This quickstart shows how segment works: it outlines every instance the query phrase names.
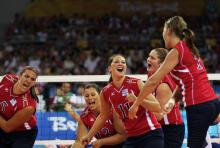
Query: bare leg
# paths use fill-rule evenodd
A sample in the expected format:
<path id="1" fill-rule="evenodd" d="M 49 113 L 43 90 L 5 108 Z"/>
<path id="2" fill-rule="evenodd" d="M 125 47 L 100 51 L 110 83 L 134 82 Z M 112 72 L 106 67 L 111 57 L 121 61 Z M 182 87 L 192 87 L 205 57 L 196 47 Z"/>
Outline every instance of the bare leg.
<path id="1" fill-rule="evenodd" d="M 216 122 L 220 122 L 220 114 L 219 114 L 215 121 Z"/>

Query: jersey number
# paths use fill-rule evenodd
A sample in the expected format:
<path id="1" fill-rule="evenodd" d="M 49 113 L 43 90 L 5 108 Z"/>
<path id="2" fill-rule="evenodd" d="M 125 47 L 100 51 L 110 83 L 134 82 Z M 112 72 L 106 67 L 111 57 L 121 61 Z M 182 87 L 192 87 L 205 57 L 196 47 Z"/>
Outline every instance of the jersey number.
<path id="1" fill-rule="evenodd" d="M 101 131 L 105 136 L 106 137 L 108 137 L 112 135 L 109 129 L 107 128 L 102 128 Z M 99 132 L 97 132 L 96 137 L 100 139 L 102 138 L 101 133 Z"/>
<path id="2" fill-rule="evenodd" d="M 130 107 L 129 102 L 127 102 L 123 104 L 119 104 L 118 107 L 120 109 L 122 116 L 123 119 L 127 118 L 127 116 L 128 118 L 127 113 Z"/>

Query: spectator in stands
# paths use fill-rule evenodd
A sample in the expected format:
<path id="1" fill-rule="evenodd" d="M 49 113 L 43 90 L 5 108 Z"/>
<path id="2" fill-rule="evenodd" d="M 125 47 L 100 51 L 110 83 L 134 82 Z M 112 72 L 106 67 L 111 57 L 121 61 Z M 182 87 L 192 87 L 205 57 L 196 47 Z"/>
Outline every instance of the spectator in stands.
<path id="1" fill-rule="evenodd" d="M 76 109 L 83 109 L 85 107 L 86 103 L 84 97 L 84 85 L 82 84 L 77 84 L 76 89 L 76 94 L 73 95 L 70 99 L 69 103 L 72 104 L 73 108 Z"/>
<path id="2" fill-rule="evenodd" d="M 18 76 L 13 74 L 8 74 L 4 76 L 0 83 L 0 122 L 0 147 L 5 148 L 18 148 L 16 147 L 25 148 L 32 148 L 36 139 L 38 131 L 36 117 L 35 115 L 38 99 L 36 95 L 34 86 L 38 75 L 38 71 L 34 68 L 29 66 L 25 66 Z"/>
<path id="3" fill-rule="evenodd" d="M 62 83 L 61 87 L 57 89 L 57 94 L 54 99 L 52 106 L 52 109 L 55 111 L 64 111 L 64 107 L 66 103 L 70 102 L 70 99 L 76 95 L 72 93 L 71 90 L 71 84 L 67 82 L 63 82 L 65 83 Z"/>
<path id="4" fill-rule="evenodd" d="M 56 95 L 56 86 L 52 84 L 48 83 L 46 83 L 45 85 L 44 83 L 42 94 L 43 95 L 43 99 L 45 102 L 45 109 L 47 112 L 51 111 L 51 107 L 54 99 Z"/>
<path id="5" fill-rule="evenodd" d="M 63 15 L 59 15 L 55 17 L 51 16 L 40 18 L 33 18 L 20 15 L 16 15 L 15 19 L 8 28 L 5 34 L 5 46 L 3 50 L 4 58 L 0 62 L 0 66 L 5 70 L 1 73 L 11 71 L 13 68 L 16 72 L 18 68 L 15 63 L 23 64 L 31 62 L 37 56 L 33 63 L 38 65 L 42 74 L 87 74 L 94 72 L 93 74 L 105 74 L 105 71 L 99 69 L 105 69 L 105 64 L 101 64 L 102 62 L 106 63 L 106 57 L 93 58 L 93 63 L 92 67 L 88 67 L 88 62 L 92 60 L 86 57 L 91 57 L 91 53 L 87 54 L 87 50 L 80 50 L 85 48 L 94 51 L 97 50 L 97 55 L 106 55 L 108 58 L 112 53 L 107 51 L 110 49 L 124 54 L 125 51 L 129 51 L 135 47 L 135 50 L 142 51 L 145 49 L 151 49 L 151 46 L 162 47 L 162 39 L 160 33 L 160 29 L 155 29 L 160 27 L 163 23 L 163 18 L 156 15 L 152 15 L 141 17 L 141 15 L 136 14 L 133 16 L 125 18 L 114 14 L 110 16 L 108 15 L 95 19 L 77 14 L 69 18 Z M 219 46 L 219 26 L 218 16 L 211 19 L 205 14 L 200 16 L 192 16 L 188 17 L 192 27 L 199 36 L 196 41 L 200 50 L 204 50 L 204 58 L 206 58 L 208 50 L 214 51 L 214 58 L 218 55 L 216 50 Z M 131 69 L 131 73 L 140 73 L 139 68 L 144 66 L 139 62 L 145 59 L 139 59 L 139 55 L 136 61 L 132 61 Z M 211 59 L 207 61 L 208 69 L 211 72 L 216 72 L 211 63 L 217 63 L 215 58 Z M 204 44 L 207 39 L 215 40 L 215 46 L 208 45 Z M 82 40 L 83 45 L 78 46 L 78 40 Z M 39 40 L 39 34 L 44 38 Z M 121 40 L 120 35 L 127 40 Z M 100 61 L 97 68 L 93 69 L 96 67 L 98 61 Z M 82 59 L 81 54 L 85 55 Z M 57 68 L 58 65 L 63 68 Z M 81 52 L 71 52 L 74 51 L 72 50 Z M 9 56 L 10 58 L 4 59 Z M 149 51 L 143 52 L 148 53 Z"/>

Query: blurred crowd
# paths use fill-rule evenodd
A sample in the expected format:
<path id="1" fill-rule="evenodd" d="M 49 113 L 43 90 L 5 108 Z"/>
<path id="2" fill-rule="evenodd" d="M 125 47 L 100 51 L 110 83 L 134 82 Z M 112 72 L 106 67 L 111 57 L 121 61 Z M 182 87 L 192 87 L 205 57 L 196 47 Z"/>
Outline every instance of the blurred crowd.
<path id="1" fill-rule="evenodd" d="M 107 15 L 97 18 L 91 18 L 81 14 L 75 14 L 71 17 L 66 17 L 62 15 L 50 17 L 34 18 L 28 18 L 22 15 L 16 14 L 13 21 L 9 26 L 5 33 L 4 44 L 1 48 L 0 53 L 0 66 L 2 67 L 0 71 L 1 75 L 8 72 L 17 72 L 24 65 L 29 65 L 37 67 L 42 75 L 81 74 L 106 74 L 106 59 L 114 53 L 121 53 L 127 56 L 129 72 L 135 74 L 145 73 L 145 67 L 146 57 L 151 49 L 155 47 L 164 47 L 161 33 L 165 17 L 160 17 L 155 14 L 143 17 L 137 14 L 130 17 L 122 17 L 115 14 Z M 220 46 L 220 19 L 218 14 L 211 16 L 208 15 L 184 17 L 190 23 L 188 27 L 195 31 L 197 38 L 196 42 L 207 67 L 209 73 L 214 73 L 219 72 L 220 68 L 218 64 L 219 60 Z"/>
<path id="2" fill-rule="evenodd" d="M 71 104 L 72 108 L 75 110 L 80 110 L 84 109 L 85 105 L 86 104 L 83 96 L 84 90 L 84 84 L 80 83 L 79 84 L 75 84 L 67 82 L 62 82 L 64 83 L 38 83 L 36 89 L 35 89 L 39 99 L 39 104 L 37 110 L 40 111 L 44 112 L 45 111 L 60 112 L 64 112 L 66 104 Z"/>
<path id="3" fill-rule="evenodd" d="M 146 59 L 150 50 L 156 47 L 164 47 L 163 43 L 162 34 L 163 22 L 168 17 L 161 17 L 154 14 L 144 17 L 137 14 L 130 17 L 121 17 L 113 13 L 102 17 L 92 18 L 82 14 L 75 14 L 71 17 L 66 17 L 62 15 L 56 16 L 37 18 L 28 18 L 17 13 L 5 32 L 4 43 L 0 48 L 0 75 L 10 72 L 17 73 L 23 66 L 28 65 L 33 66 L 39 69 L 41 75 L 62 75 L 107 74 L 107 60 L 113 53 L 122 53 L 127 59 L 128 73 L 137 74 L 146 74 Z M 220 61 L 219 57 L 220 53 L 220 17 L 217 13 L 207 14 L 200 16 L 182 16 L 190 23 L 188 27 L 192 29 L 197 37 L 196 44 L 200 51 L 202 57 L 209 73 L 216 73 L 220 72 Z M 44 110 L 51 111 L 62 111 L 63 102 L 70 102 L 75 103 L 73 98 L 80 100 L 81 95 L 77 90 L 78 85 L 67 84 L 41 84 L 39 91 L 45 104 Z M 77 108 L 84 107 L 82 99 L 78 105 L 75 104 Z M 65 87 L 71 87 L 66 93 Z"/>

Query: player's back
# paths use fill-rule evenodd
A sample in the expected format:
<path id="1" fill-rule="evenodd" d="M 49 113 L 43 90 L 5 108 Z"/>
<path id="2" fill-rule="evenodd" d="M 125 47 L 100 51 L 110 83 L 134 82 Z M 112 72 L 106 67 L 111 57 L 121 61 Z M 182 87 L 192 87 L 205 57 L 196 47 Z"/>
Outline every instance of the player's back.
<path id="1" fill-rule="evenodd" d="M 180 41 L 176 46 L 175 48 L 178 50 L 179 54 L 179 64 L 172 70 L 171 75 L 174 79 L 176 83 L 180 86 L 181 92 L 183 96 L 183 101 L 187 102 L 186 103 L 186 106 L 190 106 L 190 105 L 202 103 L 217 98 L 217 97 L 212 88 L 210 84 L 208 79 L 206 70 L 204 65 L 201 59 L 193 55 L 188 47 L 184 41 Z"/>

